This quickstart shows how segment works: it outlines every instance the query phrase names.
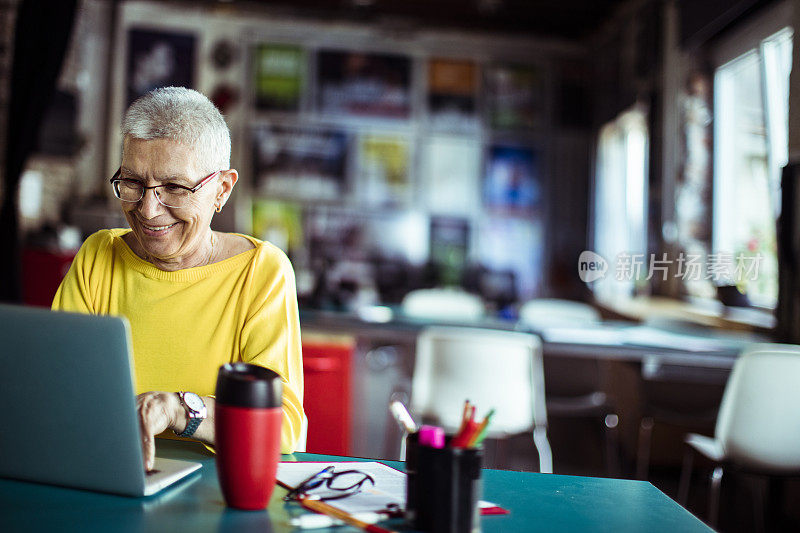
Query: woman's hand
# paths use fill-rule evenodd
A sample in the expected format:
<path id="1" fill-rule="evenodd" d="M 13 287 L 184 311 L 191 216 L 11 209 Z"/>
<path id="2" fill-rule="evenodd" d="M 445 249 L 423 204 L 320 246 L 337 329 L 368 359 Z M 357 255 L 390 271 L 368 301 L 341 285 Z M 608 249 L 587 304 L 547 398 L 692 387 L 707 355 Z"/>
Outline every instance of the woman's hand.
<path id="1" fill-rule="evenodd" d="M 182 422 L 185 429 L 186 421 L 185 411 L 176 393 L 150 391 L 138 395 L 136 399 L 137 411 L 140 425 L 145 471 L 153 470 L 155 455 L 155 436 L 170 428 L 174 430 L 178 421 Z"/>
<path id="2" fill-rule="evenodd" d="M 188 423 L 188 416 L 176 392 L 149 391 L 138 395 L 136 399 L 137 411 L 141 432 L 143 457 L 146 471 L 153 470 L 155 456 L 155 436 L 168 429 L 180 434 L 185 430 Z M 207 409 L 207 418 L 200 423 L 192 438 L 213 446 L 215 441 L 214 422 L 215 400 L 210 397 L 202 397 Z"/>

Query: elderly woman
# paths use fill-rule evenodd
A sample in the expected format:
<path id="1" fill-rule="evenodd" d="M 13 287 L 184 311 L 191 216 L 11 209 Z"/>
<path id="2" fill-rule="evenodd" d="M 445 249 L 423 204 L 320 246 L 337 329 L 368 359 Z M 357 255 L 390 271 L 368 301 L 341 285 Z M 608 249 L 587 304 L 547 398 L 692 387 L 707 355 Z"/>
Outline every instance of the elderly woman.
<path id="1" fill-rule="evenodd" d="M 81 248 L 54 298 L 53 309 L 125 316 L 131 323 L 138 408 L 146 469 L 152 469 L 155 451 L 154 436 L 170 429 L 180 437 L 189 437 L 214 446 L 214 391 L 218 368 L 225 363 L 242 361 L 267 367 L 280 375 L 284 383 L 281 452 L 294 452 L 303 419 L 303 380 L 300 335 L 294 275 L 289 260 L 277 247 L 249 236 L 213 231 L 210 226 L 214 213 L 223 209 L 238 179 L 237 171 L 230 168 L 230 133 L 220 112 L 205 96 L 193 90 L 172 87 L 154 90 L 131 104 L 122 121 L 123 146 L 121 166 L 110 182 L 131 229 L 102 230 L 90 236 Z"/>

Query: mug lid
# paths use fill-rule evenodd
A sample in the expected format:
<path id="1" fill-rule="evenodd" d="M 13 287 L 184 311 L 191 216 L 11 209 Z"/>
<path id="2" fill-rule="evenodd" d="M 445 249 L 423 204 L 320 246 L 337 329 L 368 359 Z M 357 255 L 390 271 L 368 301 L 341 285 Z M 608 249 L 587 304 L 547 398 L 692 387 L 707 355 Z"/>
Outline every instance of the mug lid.
<path id="1" fill-rule="evenodd" d="M 238 362 L 223 365 L 219 368 L 216 389 L 216 401 L 224 405 L 254 408 L 270 408 L 281 407 L 282 401 L 283 384 L 279 375 L 275 372 L 261 366 Z"/>

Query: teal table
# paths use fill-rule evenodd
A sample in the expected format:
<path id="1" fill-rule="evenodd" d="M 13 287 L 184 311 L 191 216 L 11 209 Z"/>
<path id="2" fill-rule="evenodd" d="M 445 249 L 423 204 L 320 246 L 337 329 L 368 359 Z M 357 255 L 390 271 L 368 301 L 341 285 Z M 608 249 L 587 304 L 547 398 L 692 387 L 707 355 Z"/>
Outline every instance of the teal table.
<path id="1" fill-rule="evenodd" d="M 189 478 L 153 497 L 138 499 L 0 479 L 0 532 L 31 531 L 105 531 L 136 532 L 164 531 L 262 533 L 290 531 L 289 517 L 304 512 L 295 503 L 285 504 L 281 499 L 285 489 L 277 488 L 267 511 L 256 512 L 238 511 L 226 508 L 217 482 L 214 457 L 198 444 L 159 440 L 157 455 L 200 462 L 204 467 Z M 638 481 L 566 476 L 494 470 L 484 470 L 484 498 L 511 510 L 511 515 L 482 517 L 483 532 L 521 532 L 598 531 L 621 532 L 709 532 L 709 528 L 649 483 Z M 298 453 L 283 459 L 323 461 L 352 460 L 335 457 L 304 453 Z M 317 531 L 345 533 L 358 530 L 340 527 Z M 387 523 L 395 529 L 408 531 L 399 519 Z M 403 462 L 385 461 L 390 466 L 402 468 Z"/>

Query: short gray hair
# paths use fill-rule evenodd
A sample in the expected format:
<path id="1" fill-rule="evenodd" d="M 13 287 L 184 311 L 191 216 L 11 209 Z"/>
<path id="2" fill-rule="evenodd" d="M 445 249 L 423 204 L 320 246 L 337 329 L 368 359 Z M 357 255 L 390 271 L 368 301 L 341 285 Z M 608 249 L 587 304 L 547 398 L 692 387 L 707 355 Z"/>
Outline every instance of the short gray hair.
<path id="1" fill-rule="evenodd" d="M 132 103 L 125 113 L 121 128 L 123 136 L 123 155 L 126 139 L 131 138 L 146 140 L 167 139 L 182 143 L 193 147 L 198 158 L 198 164 L 207 172 L 230 168 L 231 142 L 230 133 L 222 114 L 206 96 L 197 91 L 182 87 L 165 87 L 153 90 L 142 96 Z"/>

